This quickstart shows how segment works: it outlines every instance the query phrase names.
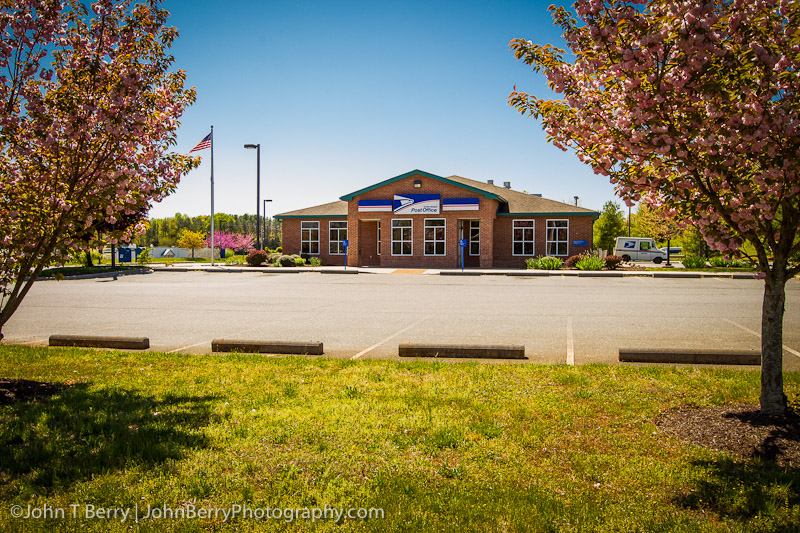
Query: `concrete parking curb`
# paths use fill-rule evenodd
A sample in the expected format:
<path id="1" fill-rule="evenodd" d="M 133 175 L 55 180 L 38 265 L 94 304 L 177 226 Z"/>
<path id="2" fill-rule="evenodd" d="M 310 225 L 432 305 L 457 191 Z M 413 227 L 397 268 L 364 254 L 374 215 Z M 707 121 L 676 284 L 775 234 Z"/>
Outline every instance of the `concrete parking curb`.
<path id="1" fill-rule="evenodd" d="M 358 270 L 352 269 L 354 270 L 321 270 L 320 273 L 323 274 L 348 274 L 346 275 L 355 274 L 359 274 Z"/>
<path id="2" fill-rule="evenodd" d="M 153 269 L 147 268 L 143 268 L 139 269 L 125 270 L 118 271 L 93 273 L 76 275 L 67 275 L 63 276 L 63 280 L 87 279 L 115 277 L 120 276 L 144 274 L 149 274 L 153 272 Z M 57 280 L 54 276 L 47 275 L 41 276 L 36 280 L 38 281 Z"/>
<path id="3" fill-rule="evenodd" d="M 279 341 L 240 340 L 228 339 L 214 339 L 212 342 L 212 352 L 231 352 L 254 353 L 286 354 L 307 355 L 323 355 L 323 343 L 314 341 L 306 342 Z"/>
<path id="4" fill-rule="evenodd" d="M 688 364 L 752 365 L 761 365 L 761 355 L 759 351 L 743 350 L 704 350 L 700 349 L 690 350 L 665 350 L 626 348 L 619 348 L 619 362 L 661 363 Z"/>
<path id="5" fill-rule="evenodd" d="M 49 338 L 49 346 L 87 347 L 102 348 L 144 350 L 149 348 L 149 339 L 145 337 L 94 336 L 66 335 L 51 335 Z"/>
<path id="6" fill-rule="evenodd" d="M 462 358 L 505 359 L 526 359 L 524 345 L 433 345 L 423 344 L 401 343 L 398 349 L 398 356 L 404 357 Z"/>

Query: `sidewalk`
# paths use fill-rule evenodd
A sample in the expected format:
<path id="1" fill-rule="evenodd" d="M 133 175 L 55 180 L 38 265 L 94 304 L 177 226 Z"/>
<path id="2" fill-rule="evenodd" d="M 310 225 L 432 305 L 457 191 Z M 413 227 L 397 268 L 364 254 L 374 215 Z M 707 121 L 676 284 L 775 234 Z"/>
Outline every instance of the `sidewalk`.
<path id="1" fill-rule="evenodd" d="M 243 265 L 233 265 L 202 263 L 177 263 L 169 266 L 153 263 L 146 266 L 154 272 L 225 272 L 232 273 L 257 272 L 275 274 L 292 274 L 316 272 L 322 274 L 392 274 L 466 276 L 516 276 L 525 277 L 548 276 L 599 277 L 641 277 L 664 278 L 716 278 L 739 279 L 761 279 L 764 275 L 753 272 L 697 272 L 680 269 L 665 269 L 657 271 L 627 271 L 623 270 L 605 271 L 501 269 L 482 269 L 476 268 L 462 269 L 413 269 L 378 267 L 346 267 L 341 266 L 299 267 L 274 267 L 270 266 L 254 267 Z"/>

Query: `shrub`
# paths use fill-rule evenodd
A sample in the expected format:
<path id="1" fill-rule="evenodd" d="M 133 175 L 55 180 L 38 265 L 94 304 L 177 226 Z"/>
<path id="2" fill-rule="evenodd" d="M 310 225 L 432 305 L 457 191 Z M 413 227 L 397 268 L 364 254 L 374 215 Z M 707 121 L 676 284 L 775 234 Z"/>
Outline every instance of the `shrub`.
<path id="1" fill-rule="evenodd" d="M 683 259 L 682 263 L 685 268 L 692 269 L 703 268 L 707 267 L 705 258 L 700 257 L 696 256 L 690 256 Z"/>
<path id="2" fill-rule="evenodd" d="M 282 255 L 277 261 L 278 264 L 283 267 L 292 267 L 296 266 L 296 259 L 291 256 L 286 255 Z"/>
<path id="3" fill-rule="evenodd" d="M 267 256 L 266 252 L 258 250 L 253 250 L 248 254 L 246 258 L 246 262 L 251 266 L 259 266 L 267 260 Z"/>
<path id="4" fill-rule="evenodd" d="M 604 260 L 605 267 L 610 270 L 615 270 L 623 261 L 620 256 L 612 255 L 608 255 Z"/>
<path id="5" fill-rule="evenodd" d="M 151 261 L 151 257 L 150 250 L 146 248 L 138 255 L 138 256 L 136 260 L 138 264 L 143 265 Z"/>
<path id="6" fill-rule="evenodd" d="M 295 265 L 298 266 L 304 266 L 306 262 L 304 258 L 300 257 L 296 257 L 294 258 L 295 262 Z"/>
<path id="7" fill-rule="evenodd" d="M 538 269 L 539 267 L 539 262 L 538 258 L 529 258 L 525 259 L 526 268 L 529 269 Z"/>
<path id="8" fill-rule="evenodd" d="M 713 267 L 718 268 L 726 267 L 729 266 L 729 262 L 722 257 L 718 256 L 715 257 L 711 257 L 709 260 L 709 264 Z"/>
<path id="9" fill-rule="evenodd" d="M 580 270 L 602 270 L 605 261 L 598 256 L 594 255 L 588 255 L 581 258 L 577 263 L 576 268 Z"/>
<path id="10" fill-rule="evenodd" d="M 575 255 L 570 257 L 566 260 L 565 265 L 568 268 L 576 268 L 579 261 L 583 259 L 585 256 L 581 254 L 579 255 Z"/>
<path id="11" fill-rule="evenodd" d="M 538 263 L 538 268 L 545 270 L 557 270 L 561 268 L 564 264 L 563 260 L 557 257 L 547 256 L 539 258 Z"/>
<path id="12" fill-rule="evenodd" d="M 282 255 L 281 253 L 270 253 L 268 256 L 268 262 L 271 263 L 276 263 Z"/>
<path id="13" fill-rule="evenodd" d="M 320 258 L 316 257 L 311 257 L 309 261 L 310 266 L 315 267 L 317 267 L 321 266 L 321 262 Z"/>
<path id="14" fill-rule="evenodd" d="M 282 246 L 278 246 L 275 250 L 276 253 L 281 253 L 282 255 L 283 251 Z"/>

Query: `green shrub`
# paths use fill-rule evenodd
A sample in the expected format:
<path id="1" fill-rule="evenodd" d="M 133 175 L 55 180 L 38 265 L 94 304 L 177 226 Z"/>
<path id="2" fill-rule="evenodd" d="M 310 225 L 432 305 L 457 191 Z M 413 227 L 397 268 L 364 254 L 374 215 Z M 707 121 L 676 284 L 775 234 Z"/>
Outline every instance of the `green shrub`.
<path id="1" fill-rule="evenodd" d="M 551 256 L 540 257 L 538 263 L 538 268 L 545 270 L 558 270 L 564 265 L 564 261 L 560 258 Z"/>
<path id="2" fill-rule="evenodd" d="M 271 263 L 276 263 L 282 255 L 281 253 L 270 253 L 268 257 L 268 262 Z"/>
<path id="3" fill-rule="evenodd" d="M 586 271 L 590 270 L 593 271 L 597 271 L 602 270 L 605 261 L 598 256 L 594 255 L 587 255 L 582 258 L 577 262 L 576 267 L 577 269 Z"/>
<path id="4" fill-rule="evenodd" d="M 143 265 L 151 261 L 151 257 L 150 250 L 146 248 L 138 255 L 138 256 L 136 260 L 138 264 Z"/>
<path id="5" fill-rule="evenodd" d="M 278 264 L 283 267 L 292 267 L 296 266 L 296 259 L 291 256 L 286 255 L 282 255 L 277 261 Z"/>
<path id="6" fill-rule="evenodd" d="M 251 266 L 259 266 L 265 262 L 268 256 L 267 256 L 266 252 L 258 250 L 253 250 L 248 254 L 246 258 L 246 262 Z"/>
<path id="7" fill-rule="evenodd" d="M 309 261 L 310 266 L 314 267 L 318 267 L 321 266 L 321 259 L 317 257 L 311 257 Z"/>
<path id="8" fill-rule="evenodd" d="M 301 257 L 294 257 L 296 267 L 297 266 L 304 266 L 306 261 Z"/>
<path id="9" fill-rule="evenodd" d="M 282 246 L 278 246 L 275 250 L 275 252 L 280 253 L 282 254 L 283 252 Z"/>
<path id="10" fill-rule="evenodd" d="M 525 259 L 526 268 L 529 269 L 538 269 L 539 267 L 539 259 L 537 258 L 529 258 Z"/>
<path id="11" fill-rule="evenodd" d="M 615 270 L 623 261 L 621 257 L 616 255 L 608 255 L 604 260 L 605 267 L 610 270 Z"/>
<path id="12" fill-rule="evenodd" d="M 707 267 L 705 258 L 700 257 L 696 256 L 690 256 L 683 259 L 682 263 L 686 269 L 692 269 L 703 268 Z"/>

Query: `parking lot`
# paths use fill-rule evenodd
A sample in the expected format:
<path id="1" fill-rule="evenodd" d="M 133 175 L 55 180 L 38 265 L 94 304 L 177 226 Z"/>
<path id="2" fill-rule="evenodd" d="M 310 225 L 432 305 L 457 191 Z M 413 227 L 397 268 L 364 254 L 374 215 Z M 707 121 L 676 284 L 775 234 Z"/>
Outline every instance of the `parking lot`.
<path id="1" fill-rule="evenodd" d="M 664 279 L 641 277 L 612 278 L 403 275 L 395 274 L 326 275 L 317 273 L 283 274 L 262 273 L 157 272 L 111 278 L 38 282 L 4 328 L 7 343 L 45 344 L 51 334 L 149 336 L 152 350 L 197 353 L 210 353 L 212 338 L 282 341 L 323 341 L 326 357 L 365 359 L 397 358 L 397 346 L 403 342 L 453 344 L 523 344 L 530 362 L 583 364 L 597 362 L 616 363 L 620 347 L 758 349 L 763 281 L 732 279 Z M 800 283 L 795 279 L 788 284 L 784 337 L 786 370 L 800 370 Z"/>

